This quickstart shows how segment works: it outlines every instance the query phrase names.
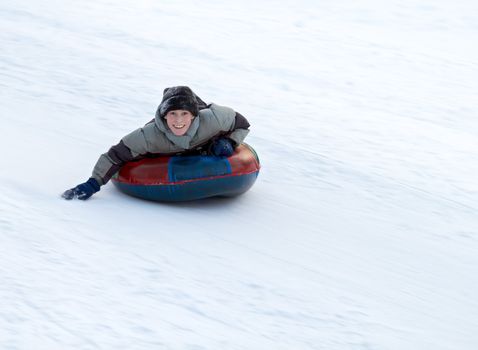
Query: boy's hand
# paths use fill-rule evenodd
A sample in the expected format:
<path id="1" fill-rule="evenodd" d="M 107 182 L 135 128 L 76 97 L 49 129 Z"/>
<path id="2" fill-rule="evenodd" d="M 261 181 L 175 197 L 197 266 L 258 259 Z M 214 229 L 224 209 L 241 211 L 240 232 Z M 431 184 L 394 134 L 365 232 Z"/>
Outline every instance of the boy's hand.
<path id="1" fill-rule="evenodd" d="M 90 178 L 87 182 L 80 184 L 75 187 L 64 192 L 62 195 L 63 199 L 70 200 L 76 198 L 81 200 L 85 200 L 92 196 L 92 195 L 100 190 L 100 186 L 94 178 Z"/>
<path id="2" fill-rule="evenodd" d="M 234 151 L 233 141 L 227 138 L 219 138 L 213 142 L 210 149 L 210 153 L 213 155 L 221 157 L 228 157 L 232 155 Z"/>

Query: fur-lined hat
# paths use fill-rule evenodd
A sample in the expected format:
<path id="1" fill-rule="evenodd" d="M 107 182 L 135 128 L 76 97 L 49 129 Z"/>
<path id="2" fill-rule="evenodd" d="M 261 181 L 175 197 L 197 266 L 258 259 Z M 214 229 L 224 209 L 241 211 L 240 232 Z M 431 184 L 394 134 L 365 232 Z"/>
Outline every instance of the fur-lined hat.
<path id="1" fill-rule="evenodd" d="M 158 111 L 161 118 L 164 118 L 169 111 L 176 110 L 186 110 L 192 113 L 193 116 L 197 116 L 199 111 L 198 101 L 195 94 L 189 87 L 185 86 L 176 86 L 174 87 L 166 88 L 163 93 L 163 97 L 161 103 L 158 108 Z"/>

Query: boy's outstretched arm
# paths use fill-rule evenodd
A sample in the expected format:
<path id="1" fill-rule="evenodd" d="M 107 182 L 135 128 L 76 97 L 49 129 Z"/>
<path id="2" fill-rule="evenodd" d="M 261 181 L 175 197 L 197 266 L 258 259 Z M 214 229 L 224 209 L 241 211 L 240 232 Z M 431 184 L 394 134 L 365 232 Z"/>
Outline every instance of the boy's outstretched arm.
<path id="1" fill-rule="evenodd" d="M 140 152 L 132 151 L 123 141 L 124 137 L 117 145 L 112 146 L 107 153 L 102 154 L 99 158 L 93 170 L 92 175 L 87 181 L 76 186 L 66 191 L 62 195 L 63 198 L 68 200 L 75 199 L 85 200 L 89 198 L 95 193 L 99 191 L 102 185 L 106 184 L 111 178 L 121 167 L 121 166 L 130 161 L 143 158 L 144 155 L 148 153 L 143 142 L 144 138 L 142 134 L 142 129 L 138 129 L 125 137 L 133 138 L 136 142 L 132 144 L 137 147 Z"/>

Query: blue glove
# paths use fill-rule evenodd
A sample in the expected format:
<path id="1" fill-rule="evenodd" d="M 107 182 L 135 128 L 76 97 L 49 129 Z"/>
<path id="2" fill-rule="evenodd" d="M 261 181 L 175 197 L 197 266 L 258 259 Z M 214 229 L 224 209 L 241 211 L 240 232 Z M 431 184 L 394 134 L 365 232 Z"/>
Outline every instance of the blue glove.
<path id="1" fill-rule="evenodd" d="M 90 178 L 87 182 L 80 184 L 75 187 L 64 192 L 61 196 L 65 199 L 70 200 L 74 198 L 77 198 L 81 200 L 85 200 L 92 196 L 92 195 L 100 190 L 100 186 L 98 182 L 94 178 Z"/>
<path id="2" fill-rule="evenodd" d="M 228 157 L 232 155 L 234 151 L 233 141 L 227 138 L 219 138 L 213 142 L 210 149 L 210 153 L 213 155 L 221 157 Z"/>

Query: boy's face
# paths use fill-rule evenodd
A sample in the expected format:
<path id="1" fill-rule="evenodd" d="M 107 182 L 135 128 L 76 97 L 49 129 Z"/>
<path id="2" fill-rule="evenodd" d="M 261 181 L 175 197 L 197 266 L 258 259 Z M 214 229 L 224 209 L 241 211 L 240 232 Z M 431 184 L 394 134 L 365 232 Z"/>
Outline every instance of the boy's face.
<path id="1" fill-rule="evenodd" d="M 167 113 L 165 117 L 168 126 L 173 133 L 177 136 L 183 136 L 188 130 L 191 124 L 194 117 L 190 111 L 184 110 L 172 110 Z"/>

